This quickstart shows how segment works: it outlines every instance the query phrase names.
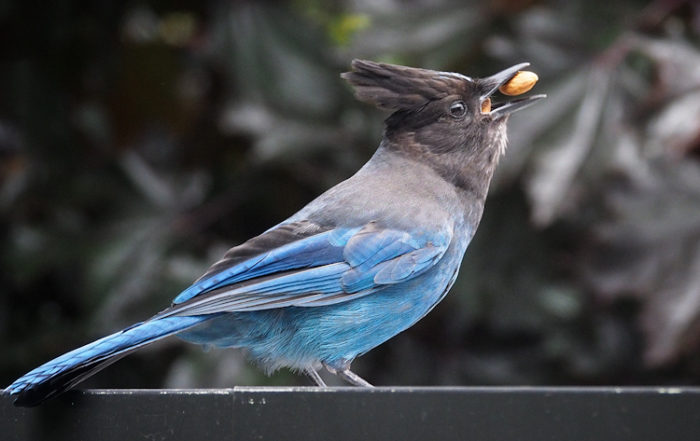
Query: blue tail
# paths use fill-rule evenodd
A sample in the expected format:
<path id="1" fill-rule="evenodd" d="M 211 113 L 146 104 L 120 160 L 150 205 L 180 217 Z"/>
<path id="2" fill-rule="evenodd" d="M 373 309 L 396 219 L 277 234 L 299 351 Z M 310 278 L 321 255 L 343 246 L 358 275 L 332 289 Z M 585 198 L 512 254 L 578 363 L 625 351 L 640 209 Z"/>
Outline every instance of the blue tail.
<path id="1" fill-rule="evenodd" d="M 212 317 L 210 316 L 176 316 L 146 321 L 135 325 L 74 350 L 44 364 L 21 377 L 5 389 L 4 393 L 9 394 L 16 397 L 14 404 L 20 406 L 33 406 L 70 388 L 136 349 L 193 326 Z"/>

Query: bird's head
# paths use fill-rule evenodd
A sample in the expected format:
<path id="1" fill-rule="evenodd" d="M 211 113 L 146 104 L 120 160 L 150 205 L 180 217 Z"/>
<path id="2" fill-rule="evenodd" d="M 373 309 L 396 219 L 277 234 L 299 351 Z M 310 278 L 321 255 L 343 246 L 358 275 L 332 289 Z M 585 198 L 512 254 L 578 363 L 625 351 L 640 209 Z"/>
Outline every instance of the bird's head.
<path id="1" fill-rule="evenodd" d="M 508 101 L 492 102 L 492 96 L 505 84 L 512 80 L 520 70 L 530 63 L 522 63 L 485 78 L 473 78 L 459 74 L 359 60 L 353 60 L 352 65 L 353 70 L 342 75 L 354 88 L 356 97 L 362 101 L 373 104 L 382 109 L 393 112 L 386 122 L 385 136 L 389 142 L 402 148 L 417 149 L 422 153 L 439 155 L 456 152 L 490 160 L 494 165 L 505 150 L 506 142 L 505 124 L 510 114 L 526 107 L 545 96 L 539 95 Z"/>

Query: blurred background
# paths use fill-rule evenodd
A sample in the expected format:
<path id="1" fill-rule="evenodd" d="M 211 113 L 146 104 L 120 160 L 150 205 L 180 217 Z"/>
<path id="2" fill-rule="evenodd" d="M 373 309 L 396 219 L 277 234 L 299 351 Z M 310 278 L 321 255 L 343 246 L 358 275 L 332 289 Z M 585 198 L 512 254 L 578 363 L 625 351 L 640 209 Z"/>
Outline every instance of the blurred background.
<path id="1" fill-rule="evenodd" d="M 541 78 L 534 91 L 550 98 L 510 118 L 510 146 L 493 184 L 482 223 L 450 295 L 416 326 L 354 362 L 354 370 L 377 385 L 700 384 L 700 6 L 694 1 L 493 0 L 484 2 L 439 0 L 251 1 L 66 1 L 41 3 L 0 0 L 0 303 L 0 386 L 50 358 L 156 313 L 228 249 L 280 222 L 327 188 L 348 177 L 368 159 L 380 141 L 384 113 L 355 101 L 339 77 L 354 57 L 485 76 L 525 60 Z M 228 387 L 236 385 L 310 385 L 307 379 L 284 370 L 267 378 L 237 350 L 203 349 L 172 338 L 130 356 L 90 380 L 84 387 Z"/>

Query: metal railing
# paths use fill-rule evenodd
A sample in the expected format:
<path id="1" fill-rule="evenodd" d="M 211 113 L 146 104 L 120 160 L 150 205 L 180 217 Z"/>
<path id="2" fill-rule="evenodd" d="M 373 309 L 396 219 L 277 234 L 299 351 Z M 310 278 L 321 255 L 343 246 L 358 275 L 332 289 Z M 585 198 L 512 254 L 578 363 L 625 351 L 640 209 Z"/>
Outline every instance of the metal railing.
<path id="1" fill-rule="evenodd" d="M 11 441 L 40 440 L 188 440 L 298 440 L 302 441 L 387 440 L 467 440 L 597 441 L 620 440 L 700 441 L 700 388 L 516 387 L 380 387 L 372 389 L 350 388 L 263 388 L 241 387 L 230 389 L 185 390 L 101 390 L 73 391 L 35 408 L 15 408 L 8 397 L 0 399 L 0 439 Z"/>

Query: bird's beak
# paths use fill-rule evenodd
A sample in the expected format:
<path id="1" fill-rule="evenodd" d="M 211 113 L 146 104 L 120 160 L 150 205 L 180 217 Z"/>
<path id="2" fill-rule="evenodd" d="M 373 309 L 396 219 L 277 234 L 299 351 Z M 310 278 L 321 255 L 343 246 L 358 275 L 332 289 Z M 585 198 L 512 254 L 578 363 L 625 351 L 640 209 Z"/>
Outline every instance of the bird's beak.
<path id="1" fill-rule="evenodd" d="M 516 111 L 527 107 L 539 100 L 547 96 L 543 94 L 540 94 L 507 102 L 497 103 L 491 103 L 491 96 L 503 85 L 512 79 L 517 73 L 530 65 L 530 63 L 525 62 L 516 65 L 488 77 L 479 80 L 484 91 L 481 100 L 483 112 L 493 117 L 499 117 L 508 115 Z M 488 106 L 483 105 L 488 99 Z"/>

